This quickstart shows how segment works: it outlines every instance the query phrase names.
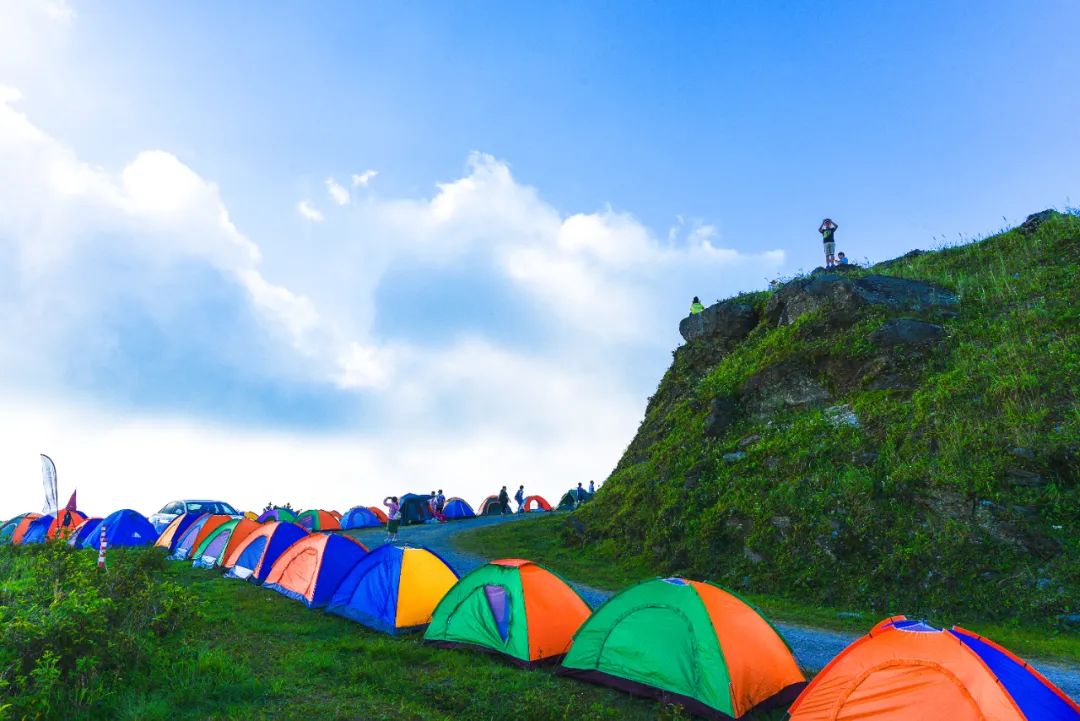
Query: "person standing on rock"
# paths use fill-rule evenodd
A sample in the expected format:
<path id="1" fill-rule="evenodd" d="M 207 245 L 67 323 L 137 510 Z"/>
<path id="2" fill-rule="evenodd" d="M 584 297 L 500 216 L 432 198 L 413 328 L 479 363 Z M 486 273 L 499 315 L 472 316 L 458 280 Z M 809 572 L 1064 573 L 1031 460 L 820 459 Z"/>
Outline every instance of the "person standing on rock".
<path id="1" fill-rule="evenodd" d="M 692 302 L 690 309 L 690 314 L 693 315 L 703 312 L 704 307 L 697 296 L 694 296 Z"/>
<path id="2" fill-rule="evenodd" d="M 499 494 L 500 511 L 502 515 L 510 513 L 509 502 L 509 497 L 506 486 L 504 484 Z"/>
<path id="3" fill-rule="evenodd" d="M 820 225 L 819 230 L 823 238 L 824 251 L 826 258 L 826 267 L 831 269 L 835 264 L 835 232 L 839 227 L 831 218 L 825 218 Z"/>

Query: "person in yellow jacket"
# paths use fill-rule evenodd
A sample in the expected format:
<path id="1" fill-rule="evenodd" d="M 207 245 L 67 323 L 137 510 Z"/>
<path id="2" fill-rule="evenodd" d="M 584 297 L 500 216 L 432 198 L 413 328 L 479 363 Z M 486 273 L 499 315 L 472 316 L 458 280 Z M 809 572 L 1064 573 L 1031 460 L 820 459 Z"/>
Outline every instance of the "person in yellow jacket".
<path id="1" fill-rule="evenodd" d="M 704 307 L 697 296 L 695 296 L 692 301 L 690 309 L 690 314 L 692 315 L 700 313 L 704 310 Z"/>

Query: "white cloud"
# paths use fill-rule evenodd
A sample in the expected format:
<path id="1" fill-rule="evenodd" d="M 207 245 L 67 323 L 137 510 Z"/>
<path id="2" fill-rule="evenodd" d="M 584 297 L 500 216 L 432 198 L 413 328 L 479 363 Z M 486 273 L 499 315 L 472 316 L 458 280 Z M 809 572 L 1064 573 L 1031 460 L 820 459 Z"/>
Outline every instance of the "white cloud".
<path id="1" fill-rule="evenodd" d="M 324 218 L 322 213 L 317 209 L 307 200 L 302 200 L 297 205 L 297 210 L 306 220 L 317 223 L 322 222 Z"/>
<path id="2" fill-rule="evenodd" d="M 354 187 L 367 187 L 372 180 L 378 175 L 378 171 L 374 170 L 367 170 L 361 173 L 352 175 L 352 183 Z"/>
<path id="3" fill-rule="evenodd" d="M 334 178 L 329 178 L 325 181 L 327 187 L 328 193 L 333 201 L 340 206 L 348 205 L 350 201 L 350 194 L 348 190 L 337 182 Z"/>
<path id="4" fill-rule="evenodd" d="M 316 230 L 322 251 L 274 259 L 277 278 L 270 280 L 261 268 L 263 251 L 232 222 L 218 187 L 166 150 L 141 151 L 118 172 L 91 165 L 12 107 L 18 96 L 9 90 L 0 99 L 0 334 L 26 341 L 0 346 L 0 478 L 19 478 L 18 491 L 0 498 L 4 515 L 36 506 L 36 451 L 51 452 L 89 510 L 102 513 L 124 505 L 150 512 L 175 496 L 216 495 L 249 508 L 272 500 L 336 507 L 377 500 L 387 493 L 441 486 L 476 501 L 505 482 L 522 482 L 552 499 L 577 481 L 603 477 L 633 434 L 648 393 L 666 364 L 690 295 L 752 287 L 783 260 L 779 251 L 745 254 L 720 247 L 717 230 L 703 223 L 688 223 L 661 240 L 630 214 L 609 208 L 566 216 L 514 177 L 508 164 L 481 153 L 471 155 L 462 177 L 437 184 L 430 198 L 378 198 L 348 204 Z M 114 292 L 141 311 L 157 307 L 154 319 L 172 312 L 156 283 L 162 275 L 193 263 L 210 267 L 233 285 L 272 341 L 269 361 L 261 351 L 240 356 L 244 371 L 254 376 L 321 384 L 348 401 L 364 402 L 362 429 L 274 434 L 177 415 L 181 410 L 117 412 L 106 404 L 77 410 L 58 379 L 49 379 L 52 394 L 24 389 L 31 371 L 87 351 L 72 344 L 100 323 L 96 298 Z M 492 308 L 513 300 L 532 315 L 518 319 L 523 343 L 471 330 L 432 340 L 421 330 L 395 328 L 389 338 L 373 336 L 378 289 L 398 266 L 435 275 L 468 262 L 497 277 L 502 296 L 485 299 Z M 137 271 L 101 281 L 80 264 L 99 255 L 118 256 Z M 429 310 L 432 326 L 462 320 L 453 299 Z M 305 199 L 297 210 L 312 222 L 324 216 Z M 106 347 L 116 338 L 88 336 Z M 231 333 L 227 324 L 207 344 Z"/>

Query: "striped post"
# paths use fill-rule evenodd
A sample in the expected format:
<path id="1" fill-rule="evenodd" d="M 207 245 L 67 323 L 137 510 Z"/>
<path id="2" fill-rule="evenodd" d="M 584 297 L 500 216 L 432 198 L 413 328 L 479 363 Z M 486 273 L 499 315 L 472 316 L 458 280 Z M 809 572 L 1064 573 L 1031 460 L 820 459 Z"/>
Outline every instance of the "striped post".
<path id="1" fill-rule="evenodd" d="M 106 528 L 104 524 L 102 524 L 100 532 L 99 549 L 99 553 L 97 565 L 99 569 L 105 568 L 107 543 L 106 538 Z"/>

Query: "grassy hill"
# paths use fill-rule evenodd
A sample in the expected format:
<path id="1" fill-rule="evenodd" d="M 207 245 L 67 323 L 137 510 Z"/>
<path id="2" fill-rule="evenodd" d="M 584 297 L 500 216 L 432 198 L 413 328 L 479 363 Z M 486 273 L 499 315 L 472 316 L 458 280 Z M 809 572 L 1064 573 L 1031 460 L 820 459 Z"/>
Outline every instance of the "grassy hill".
<path id="1" fill-rule="evenodd" d="M 597 497 L 562 527 L 566 545 L 607 548 L 646 567 L 714 579 L 739 590 L 888 612 L 1052 621 L 1080 610 L 1080 218 L 1050 212 L 981 242 L 908 256 L 871 268 L 810 275 L 764 292 L 728 299 L 682 325 L 687 338 L 648 404 L 640 429 Z"/>

